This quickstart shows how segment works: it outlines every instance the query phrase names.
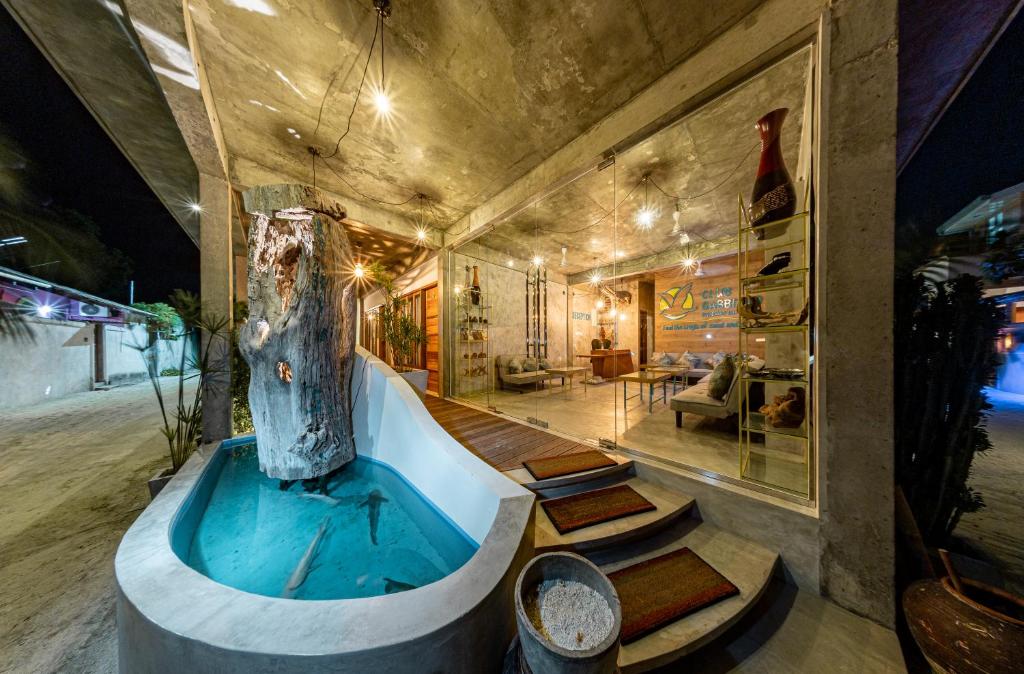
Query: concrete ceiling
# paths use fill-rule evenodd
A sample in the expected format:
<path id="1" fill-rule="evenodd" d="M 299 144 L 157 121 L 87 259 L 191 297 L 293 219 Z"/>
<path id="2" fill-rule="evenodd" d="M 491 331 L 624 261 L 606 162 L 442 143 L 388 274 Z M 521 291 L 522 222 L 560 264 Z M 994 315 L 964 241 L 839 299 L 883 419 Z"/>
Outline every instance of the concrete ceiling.
<path id="1" fill-rule="evenodd" d="M 551 268 L 558 264 L 560 273 L 573 274 L 618 260 L 630 260 L 682 247 L 678 238 L 684 230 L 693 242 L 718 241 L 736 236 L 737 194 L 748 200 L 759 157 L 759 141 L 753 124 L 762 114 L 779 107 L 789 108 L 782 139 L 785 158 L 791 174 L 796 175 L 810 68 L 808 49 L 803 49 L 706 105 L 619 154 L 613 166 L 593 170 L 528 207 L 474 241 L 516 260 L 529 260 L 539 254 Z M 648 230 L 637 225 L 636 214 L 646 204 L 656 213 L 653 225 Z M 661 192 L 683 198 L 679 229 L 672 218 L 677 201 Z M 617 228 L 612 213 L 612 203 L 619 203 Z M 561 247 L 567 247 L 566 266 L 561 266 Z M 651 179 L 645 188 L 641 180 L 648 173 Z"/>
<path id="2" fill-rule="evenodd" d="M 365 89 L 337 158 L 318 162 L 316 183 L 351 203 L 368 202 L 411 219 L 416 203 L 401 204 L 420 191 L 435 201 L 433 226 L 444 229 L 618 107 L 760 4 L 762 0 L 726 0 L 709 5 L 699 0 L 533 0 L 513 4 L 499 0 L 396 0 L 386 33 L 386 82 L 396 112 L 390 120 L 379 119 Z M 201 61 L 212 92 L 224 140 L 232 183 L 248 186 L 274 179 L 313 182 L 311 143 L 329 154 L 346 125 L 374 30 L 375 14 L 370 0 L 194 0 L 189 4 Z M 371 87 L 380 86 L 379 55 L 376 51 L 366 80 Z"/>

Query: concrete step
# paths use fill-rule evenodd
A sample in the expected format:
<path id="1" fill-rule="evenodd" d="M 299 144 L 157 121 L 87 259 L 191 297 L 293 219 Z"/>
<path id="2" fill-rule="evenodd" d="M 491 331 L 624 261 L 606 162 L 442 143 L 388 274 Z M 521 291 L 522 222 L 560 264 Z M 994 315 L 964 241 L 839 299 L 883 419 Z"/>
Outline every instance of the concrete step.
<path id="1" fill-rule="evenodd" d="M 616 461 L 616 465 L 580 472 L 558 477 L 536 480 L 527 469 L 523 467 L 502 472 L 503 474 L 526 488 L 536 492 L 558 489 L 594 480 L 612 477 L 623 477 L 632 475 L 634 462 L 630 459 L 618 454 L 607 452 L 603 452 L 610 458 Z"/>
<path id="2" fill-rule="evenodd" d="M 770 584 L 778 559 L 778 554 L 695 518 L 686 518 L 663 530 L 658 534 L 636 544 L 587 554 L 606 574 L 634 564 L 687 546 L 739 588 L 740 594 L 721 601 L 669 624 L 657 631 L 621 647 L 618 663 L 622 674 L 648 671 L 666 665 L 712 641 L 739 620 L 756 604 Z"/>
<path id="3" fill-rule="evenodd" d="M 632 515 L 573 531 L 563 535 L 559 533 L 541 506 L 539 501 L 536 505 L 535 528 L 535 548 L 537 553 L 565 550 L 583 553 L 620 545 L 649 537 L 671 525 L 689 512 L 695 502 L 693 498 L 664 488 L 636 477 L 631 477 L 623 481 L 656 506 L 656 510 Z M 594 480 L 584 484 L 595 484 Z"/>

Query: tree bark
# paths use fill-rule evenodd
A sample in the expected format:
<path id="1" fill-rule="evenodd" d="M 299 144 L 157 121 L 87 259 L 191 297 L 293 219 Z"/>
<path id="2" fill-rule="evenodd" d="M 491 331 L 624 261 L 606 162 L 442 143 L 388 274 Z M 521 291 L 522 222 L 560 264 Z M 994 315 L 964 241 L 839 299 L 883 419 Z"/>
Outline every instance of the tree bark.
<path id="1" fill-rule="evenodd" d="M 240 349 L 251 369 L 249 396 L 261 469 L 270 477 L 287 480 L 318 478 L 341 467 L 356 458 L 351 419 L 350 388 L 356 336 L 357 304 L 351 249 L 341 220 L 346 217 L 344 208 L 312 188 L 300 185 L 274 185 L 251 188 L 243 196 L 246 211 L 253 216 L 248 234 L 248 277 L 249 321 L 240 329 Z"/>

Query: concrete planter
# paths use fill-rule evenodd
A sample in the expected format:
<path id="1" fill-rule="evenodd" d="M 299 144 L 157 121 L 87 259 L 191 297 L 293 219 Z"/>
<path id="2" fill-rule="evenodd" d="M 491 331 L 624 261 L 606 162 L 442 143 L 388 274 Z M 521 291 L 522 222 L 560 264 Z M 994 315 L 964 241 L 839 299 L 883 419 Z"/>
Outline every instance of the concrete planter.
<path id="1" fill-rule="evenodd" d="M 415 389 L 421 398 L 425 397 L 428 383 L 428 371 L 424 369 L 409 369 L 398 374 Z"/>
<path id="2" fill-rule="evenodd" d="M 529 562 L 519 575 L 515 590 L 516 621 L 523 655 L 533 674 L 612 674 L 617 671 L 617 664 L 621 626 L 621 606 L 614 587 L 605 575 L 590 561 L 576 554 L 558 552 L 540 555 Z M 604 597 L 612 611 L 613 623 L 610 633 L 600 644 L 590 650 L 569 650 L 552 643 L 536 629 L 526 612 L 524 599 L 536 591 L 537 586 L 544 581 L 557 579 L 575 581 L 585 584 Z"/>
<path id="3" fill-rule="evenodd" d="M 152 477 L 148 482 L 148 484 L 151 500 L 155 499 L 165 486 L 173 478 L 174 473 L 172 468 L 165 468 Z"/>

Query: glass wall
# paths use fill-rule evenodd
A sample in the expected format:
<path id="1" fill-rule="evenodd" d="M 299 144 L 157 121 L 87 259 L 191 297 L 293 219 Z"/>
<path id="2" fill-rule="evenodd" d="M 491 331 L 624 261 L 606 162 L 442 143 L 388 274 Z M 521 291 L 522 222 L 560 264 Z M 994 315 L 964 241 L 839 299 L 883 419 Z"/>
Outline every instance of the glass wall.
<path id="1" fill-rule="evenodd" d="M 708 104 L 538 197 L 449 255 L 449 278 L 454 294 L 451 395 L 589 443 L 640 453 L 672 464 L 742 483 L 809 496 L 813 456 L 809 423 L 789 415 L 785 432 L 773 426 L 775 397 L 795 396 L 809 409 L 812 308 L 806 304 L 802 326 L 786 332 L 778 322 L 762 324 L 762 314 L 785 315 L 795 322 L 810 291 L 810 214 L 782 225 L 783 235 L 764 240 L 749 230 L 749 197 L 759 165 L 760 145 L 754 122 L 773 109 L 788 109 L 780 136 L 783 159 L 793 179 L 800 214 L 807 210 L 811 135 L 811 50 L 805 47 Z M 756 303 L 758 313 L 750 322 L 742 302 Z"/>

